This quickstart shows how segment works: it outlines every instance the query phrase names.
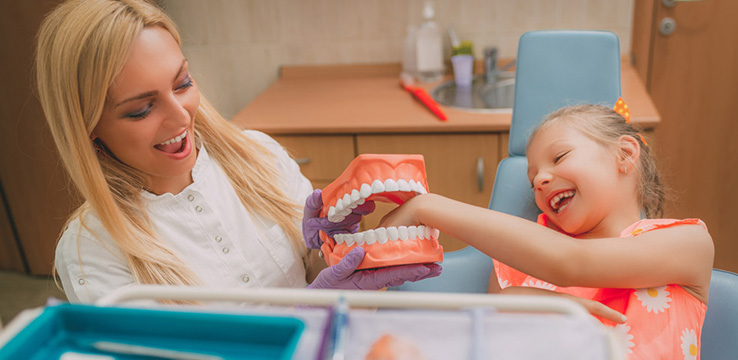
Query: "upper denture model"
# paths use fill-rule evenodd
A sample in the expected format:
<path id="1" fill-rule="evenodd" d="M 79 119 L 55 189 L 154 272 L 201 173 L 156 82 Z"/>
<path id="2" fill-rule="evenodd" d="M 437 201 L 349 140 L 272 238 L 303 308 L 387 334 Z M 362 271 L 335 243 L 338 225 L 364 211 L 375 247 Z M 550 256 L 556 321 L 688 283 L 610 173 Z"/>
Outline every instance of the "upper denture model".
<path id="1" fill-rule="evenodd" d="M 340 222 L 358 206 L 368 200 L 394 203 L 400 205 L 412 197 L 428 192 L 424 160 L 422 155 L 376 154 L 362 154 L 354 159 L 340 177 L 322 190 L 323 207 L 320 214 L 333 222 Z M 438 242 L 439 230 L 422 225 L 417 226 L 382 227 L 351 234 L 337 234 L 333 239 L 321 230 L 319 235 L 323 242 L 321 249 L 328 265 L 335 265 L 350 251 L 357 246 L 364 247 L 365 257 L 358 269 L 376 268 L 397 265 L 439 262 L 443 260 L 443 250 Z"/>

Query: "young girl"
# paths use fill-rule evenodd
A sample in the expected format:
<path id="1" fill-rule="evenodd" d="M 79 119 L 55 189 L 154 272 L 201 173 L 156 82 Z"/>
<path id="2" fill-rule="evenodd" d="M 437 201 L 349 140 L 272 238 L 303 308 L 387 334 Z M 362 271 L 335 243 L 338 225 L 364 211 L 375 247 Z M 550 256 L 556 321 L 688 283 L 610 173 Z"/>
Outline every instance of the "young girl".
<path id="1" fill-rule="evenodd" d="M 415 197 L 386 216 L 380 226 L 427 224 L 466 242 L 496 259 L 489 287 L 491 293 L 557 294 L 579 300 L 607 325 L 616 326 L 630 359 L 699 359 L 700 334 L 705 314 L 714 252 L 713 243 L 704 223 L 696 219 L 677 220 L 657 218 L 662 214 L 663 191 L 649 148 L 638 133 L 615 111 L 601 106 L 583 105 L 564 108 L 551 114 L 530 137 L 527 151 L 528 175 L 537 205 L 542 212 L 536 224 L 517 217 L 465 204 L 432 194 Z"/>
<path id="2" fill-rule="evenodd" d="M 56 249 L 56 270 L 70 302 L 92 302 L 114 289 L 136 283 L 241 287 L 305 287 L 308 257 L 299 226 L 302 205 L 313 188 L 282 147 L 266 135 L 255 131 L 240 132 L 223 119 L 200 94 L 180 47 L 180 38 L 171 20 L 159 9 L 145 0 L 70 0 L 57 7 L 43 22 L 38 37 L 36 66 L 39 97 L 65 169 L 85 201 L 71 216 Z M 359 250 L 343 262 L 320 272 L 310 288 L 331 288 L 372 289 L 437 275 L 441 267 L 420 265 L 353 273 L 364 256 Z"/>

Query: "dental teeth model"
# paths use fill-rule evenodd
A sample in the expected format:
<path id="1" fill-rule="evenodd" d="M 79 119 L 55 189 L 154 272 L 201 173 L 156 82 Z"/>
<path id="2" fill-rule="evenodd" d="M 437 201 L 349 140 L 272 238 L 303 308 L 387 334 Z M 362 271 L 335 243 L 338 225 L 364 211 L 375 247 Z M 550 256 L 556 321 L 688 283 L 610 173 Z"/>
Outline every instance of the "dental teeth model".
<path id="1" fill-rule="evenodd" d="M 358 206 L 367 201 L 391 202 L 400 205 L 412 197 L 428 192 L 423 155 L 369 154 L 363 154 L 354 159 L 340 177 L 322 190 L 323 207 L 320 214 L 333 222 L 340 222 Z M 426 226 L 404 226 L 373 229 L 353 234 L 340 234 L 331 238 L 321 230 L 320 235 L 323 244 L 321 249 L 328 265 L 335 265 L 350 251 L 357 246 L 365 248 L 365 257 L 358 269 L 364 269 L 406 264 L 438 262 L 443 260 L 443 250 L 438 242 L 439 230 Z"/>

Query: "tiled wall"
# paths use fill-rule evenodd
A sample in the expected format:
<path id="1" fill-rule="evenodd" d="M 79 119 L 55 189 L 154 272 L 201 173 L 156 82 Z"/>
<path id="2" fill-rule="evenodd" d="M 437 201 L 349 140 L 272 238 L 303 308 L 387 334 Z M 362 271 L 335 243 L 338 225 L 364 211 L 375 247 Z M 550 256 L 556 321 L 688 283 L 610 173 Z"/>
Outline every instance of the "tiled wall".
<path id="1" fill-rule="evenodd" d="M 275 80 L 281 65 L 400 62 L 407 26 L 421 22 L 423 0 L 159 0 L 178 26 L 183 38 L 183 50 L 201 89 L 227 118 L 233 116 Z M 519 35 L 530 30 L 561 28 L 574 29 L 598 29 L 614 31 L 620 36 L 622 54 L 629 54 L 633 0 L 436 0 L 437 21 L 442 27 L 453 26 L 461 40 L 473 40 L 477 57 L 481 57 L 484 46 L 497 45 L 501 57 L 515 57 Z M 448 39 L 444 38 L 449 53 Z"/>

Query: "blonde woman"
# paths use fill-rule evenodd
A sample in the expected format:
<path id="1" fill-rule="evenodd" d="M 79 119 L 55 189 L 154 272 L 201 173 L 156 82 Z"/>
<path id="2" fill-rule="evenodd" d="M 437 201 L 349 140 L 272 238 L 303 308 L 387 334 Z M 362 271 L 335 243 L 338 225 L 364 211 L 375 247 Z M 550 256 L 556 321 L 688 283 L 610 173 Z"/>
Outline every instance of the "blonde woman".
<path id="1" fill-rule="evenodd" d="M 159 8 L 143 0 L 70 0 L 57 7 L 44 21 L 39 32 L 36 65 L 39 98 L 65 168 L 85 201 L 71 216 L 57 246 L 55 268 L 70 302 L 90 303 L 111 291 L 134 283 L 236 287 L 306 287 L 311 255 L 306 249 L 300 229 L 301 207 L 313 188 L 283 148 L 267 135 L 254 131 L 238 131 L 222 118 L 201 95 L 180 49 L 180 39 L 173 23 Z M 364 254 L 356 253 L 338 265 L 321 270 L 309 288 L 375 289 L 439 274 L 440 267 L 420 265 L 354 272 Z"/>

